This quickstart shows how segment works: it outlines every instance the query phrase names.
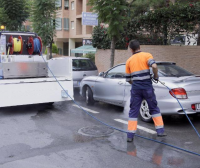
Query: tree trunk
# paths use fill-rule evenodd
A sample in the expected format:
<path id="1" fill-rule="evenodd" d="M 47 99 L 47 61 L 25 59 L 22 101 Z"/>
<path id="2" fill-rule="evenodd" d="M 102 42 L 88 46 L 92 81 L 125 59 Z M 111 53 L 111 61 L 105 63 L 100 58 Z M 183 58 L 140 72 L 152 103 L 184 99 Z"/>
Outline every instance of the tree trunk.
<path id="1" fill-rule="evenodd" d="M 110 68 L 114 66 L 114 62 L 115 52 L 116 38 L 117 37 L 113 36 L 111 42 L 111 50 L 110 63 Z"/>
<path id="2" fill-rule="evenodd" d="M 197 45 L 200 46 L 200 24 L 199 22 L 198 33 Z"/>
<path id="3" fill-rule="evenodd" d="M 50 44 L 50 54 L 49 59 L 53 58 L 52 57 L 52 41 Z"/>
<path id="4" fill-rule="evenodd" d="M 164 45 L 167 45 L 168 37 L 168 33 L 167 26 L 163 28 L 165 29 L 163 30 L 164 34 Z"/>

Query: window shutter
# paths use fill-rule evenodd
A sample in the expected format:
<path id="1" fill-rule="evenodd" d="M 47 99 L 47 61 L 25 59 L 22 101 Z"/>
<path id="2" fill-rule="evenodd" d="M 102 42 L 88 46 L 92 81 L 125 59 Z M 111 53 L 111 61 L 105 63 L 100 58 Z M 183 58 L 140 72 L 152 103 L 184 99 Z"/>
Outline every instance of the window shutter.
<path id="1" fill-rule="evenodd" d="M 57 5 L 55 6 L 59 8 L 62 7 L 62 0 L 56 0 L 55 4 L 56 3 L 55 5 Z"/>
<path id="2" fill-rule="evenodd" d="M 66 7 L 69 7 L 69 0 L 65 0 L 64 4 L 65 2 L 64 6 Z"/>
<path id="3" fill-rule="evenodd" d="M 56 18 L 56 30 L 62 30 L 62 18 Z"/>
<path id="4" fill-rule="evenodd" d="M 69 30 L 69 18 L 64 18 L 64 30 Z"/>

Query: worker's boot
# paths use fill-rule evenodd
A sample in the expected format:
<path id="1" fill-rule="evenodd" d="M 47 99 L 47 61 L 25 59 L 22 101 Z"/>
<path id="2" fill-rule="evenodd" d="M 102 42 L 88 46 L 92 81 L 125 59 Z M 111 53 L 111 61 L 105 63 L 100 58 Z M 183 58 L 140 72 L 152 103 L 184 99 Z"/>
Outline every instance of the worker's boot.
<path id="1" fill-rule="evenodd" d="M 133 142 L 134 137 L 135 133 L 129 133 L 128 131 L 127 136 L 127 142 Z"/>
<path id="2" fill-rule="evenodd" d="M 133 138 L 127 138 L 127 142 L 133 142 Z"/>
<path id="3" fill-rule="evenodd" d="M 164 132 L 162 133 L 157 133 L 158 138 L 159 137 L 164 137 L 168 135 Z"/>

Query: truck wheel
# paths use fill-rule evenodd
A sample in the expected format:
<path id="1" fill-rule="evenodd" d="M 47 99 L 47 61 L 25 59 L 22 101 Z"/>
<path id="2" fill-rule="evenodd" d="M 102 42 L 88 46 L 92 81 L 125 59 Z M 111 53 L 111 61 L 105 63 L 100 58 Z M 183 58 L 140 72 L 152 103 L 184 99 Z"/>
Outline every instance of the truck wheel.
<path id="1" fill-rule="evenodd" d="M 148 122 L 149 123 L 153 121 L 151 116 L 150 113 L 147 101 L 145 100 L 143 100 L 141 104 L 140 111 L 140 115 L 139 115 L 142 121 Z"/>
<path id="2" fill-rule="evenodd" d="M 93 97 L 93 93 L 91 89 L 89 89 L 91 88 L 87 86 L 85 96 L 87 106 L 88 105 L 94 105 L 95 101 Z"/>

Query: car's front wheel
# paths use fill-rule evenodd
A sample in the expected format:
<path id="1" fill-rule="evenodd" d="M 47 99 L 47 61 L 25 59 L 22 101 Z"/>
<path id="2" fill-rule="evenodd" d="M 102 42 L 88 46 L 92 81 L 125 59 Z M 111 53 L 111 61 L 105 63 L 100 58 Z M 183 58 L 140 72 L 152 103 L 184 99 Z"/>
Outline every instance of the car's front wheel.
<path id="1" fill-rule="evenodd" d="M 140 117 L 142 121 L 148 122 L 152 122 L 152 118 L 150 114 L 150 112 L 147 101 L 145 100 L 143 100 L 141 104 L 140 111 Z"/>
<path id="2" fill-rule="evenodd" d="M 89 89 L 91 88 L 87 86 L 85 94 L 86 104 L 89 105 L 94 105 L 95 101 L 93 97 L 93 93 L 91 89 Z"/>

